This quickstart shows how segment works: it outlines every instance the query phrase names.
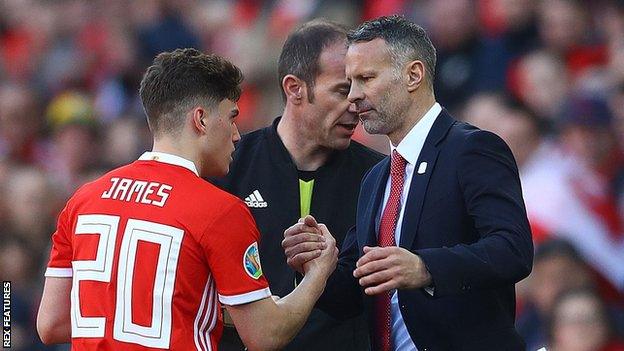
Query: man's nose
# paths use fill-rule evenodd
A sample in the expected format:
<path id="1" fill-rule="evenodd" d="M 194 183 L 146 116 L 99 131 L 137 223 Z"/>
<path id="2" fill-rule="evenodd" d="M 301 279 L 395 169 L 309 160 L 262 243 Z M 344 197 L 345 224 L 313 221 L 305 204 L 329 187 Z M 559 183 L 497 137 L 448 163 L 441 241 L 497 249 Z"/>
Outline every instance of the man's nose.
<path id="1" fill-rule="evenodd" d="M 233 142 L 237 142 L 241 139 L 239 131 L 237 126 L 236 123 L 233 123 L 233 131 L 232 140 Z"/>
<path id="2" fill-rule="evenodd" d="M 357 108 L 356 104 L 352 103 L 350 103 L 348 107 L 348 112 L 351 113 L 356 114 L 357 112 Z"/>
<path id="3" fill-rule="evenodd" d="M 352 82 L 350 88 L 349 93 L 347 97 L 348 101 L 353 104 L 355 102 L 364 98 L 363 93 L 357 82 Z"/>

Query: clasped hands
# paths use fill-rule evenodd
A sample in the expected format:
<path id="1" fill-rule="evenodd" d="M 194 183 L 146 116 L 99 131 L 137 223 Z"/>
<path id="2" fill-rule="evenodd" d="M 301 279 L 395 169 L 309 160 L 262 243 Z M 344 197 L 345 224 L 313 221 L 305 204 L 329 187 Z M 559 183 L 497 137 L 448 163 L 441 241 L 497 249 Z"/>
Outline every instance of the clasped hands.
<path id="1" fill-rule="evenodd" d="M 372 247 L 364 246 L 363 255 L 357 262 L 353 275 L 364 289 L 366 295 L 373 295 L 396 289 L 414 289 L 429 286 L 433 280 L 420 257 L 403 248 L 395 246 L 383 247 Z M 306 216 L 285 231 L 282 244 L 287 260 L 287 264 L 292 268 L 302 274 L 306 273 L 306 263 L 320 256 L 323 245 L 329 236 L 333 238 L 325 225 L 317 223 L 313 216 Z"/>
<path id="2" fill-rule="evenodd" d="M 305 220 L 300 218 L 300 222 L 290 228 L 301 228 L 301 233 L 302 237 L 298 237 L 299 245 L 295 247 L 299 255 L 292 261 L 297 263 L 296 270 L 303 274 L 317 273 L 321 274 L 327 278 L 335 270 L 337 262 L 338 252 L 336 245 L 336 241 L 324 224 L 317 224 L 313 217 L 309 216 Z M 283 246 L 287 253 L 292 251 Z M 291 262 L 290 257 L 286 262 Z"/>

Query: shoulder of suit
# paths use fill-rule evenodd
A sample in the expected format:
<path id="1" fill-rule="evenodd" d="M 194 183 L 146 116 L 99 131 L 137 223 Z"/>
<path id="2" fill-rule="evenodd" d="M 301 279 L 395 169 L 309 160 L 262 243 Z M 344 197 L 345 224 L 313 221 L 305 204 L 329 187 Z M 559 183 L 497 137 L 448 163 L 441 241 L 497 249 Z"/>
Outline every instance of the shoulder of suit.
<path id="1" fill-rule="evenodd" d="M 477 127 L 466 122 L 460 121 L 455 122 L 456 130 L 460 132 L 466 139 L 478 138 L 482 138 L 491 139 L 489 138 L 498 139 L 502 139 L 498 135 L 490 131 L 481 129 Z"/>
<path id="2" fill-rule="evenodd" d="M 453 146 L 451 147 L 458 147 L 458 150 L 463 150 L 467 149 L 480 148 L 503 150 L 504 153 L 512 154 L 509 147 L 505 141 L 498 135 L 490 131 L 484 130 L 465 122 L 457 121 L 449 133 L 451 137 L 449 138 Z"/>
<path id="3" fill-rule="evenodd" d="M 485 131 L 473 125 L 463 121 L 455 120 L 449 131 L 449 135 L 452 138 L 456 138 L 465 141 L 475 134 L 479 134 L 487 131 Z M 486 132 L 489 133 L 491 132 Z"/>

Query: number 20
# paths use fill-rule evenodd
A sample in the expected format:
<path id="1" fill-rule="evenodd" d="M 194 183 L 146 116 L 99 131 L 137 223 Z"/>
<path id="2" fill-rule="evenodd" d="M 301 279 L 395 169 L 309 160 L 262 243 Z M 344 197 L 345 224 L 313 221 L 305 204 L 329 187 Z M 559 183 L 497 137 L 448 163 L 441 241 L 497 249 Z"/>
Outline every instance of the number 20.
<path id="1" fill-rule="evenodd" d="M 129 219 L 125 228 L 119 256 L 117 280 L 115 313 L 113 327 L 113 338 L 120 341 L 138 344 L 148 347 L 169 348 L 171 333 L 171 308 L 176 270 L 184 231 L 175 227 L 137 219 Z M 73 262 L 73 276 L 71 298 L 72 337 L 82 337 L 89 338 L 104 337 L 106 317 L 83 317 L 80 311 L 79 292 L 80 281 L 89 280 L 103 282 L 110 282 L 111 278 L 116 238 L 120 220 L 118 215 L 78 215 L 75 234 L 99 234 L 99 240 L 95 260 L 79 260 Z M 160 245 L 154 285 L 151 326 L 147 327 L 132 322 L 132 286 L 137 249 L 139 240 Z"/>

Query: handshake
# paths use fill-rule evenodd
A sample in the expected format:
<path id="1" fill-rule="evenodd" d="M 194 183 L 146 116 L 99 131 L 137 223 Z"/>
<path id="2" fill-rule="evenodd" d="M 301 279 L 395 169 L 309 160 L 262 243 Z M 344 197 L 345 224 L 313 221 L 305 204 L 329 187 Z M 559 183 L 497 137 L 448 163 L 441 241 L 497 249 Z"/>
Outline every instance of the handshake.
<path id="1" fill-rule="evenodd" d="M 357 260 L 353 274 L 367 295 L 374 295 L 396 289 L 413 289 L 427 287 L 432 283 L 432 279 L 422 259 L 417 255 L 403 248 L 395 246 L 379 247 L 364 246 L 362 256 Z M 338 251 L 335 240 L 325 225 L 317 223 L 313 216 L 308 215 L 285 231 L 282 245 L 287 259 L 287 263 L 291 268 L 300 273 L 306 275 L 313 271 L 323 274 L 330 275 L 336 267 Z"/>
<path id="2" fill-rule="evenodd" d="M 308 215 L 297 223 L 286 230 L 284 234 L 285 238 L 281 243 L 287 257 L 287 264 L 292 268 L 298 272 L 305 275 L 313 273 L 319 273 L 326 277 L 330 276 L 336 267 L 338 254 L 338 250 L 335 239 L 324 224 L 317 223 L 313 216 Z"/>

